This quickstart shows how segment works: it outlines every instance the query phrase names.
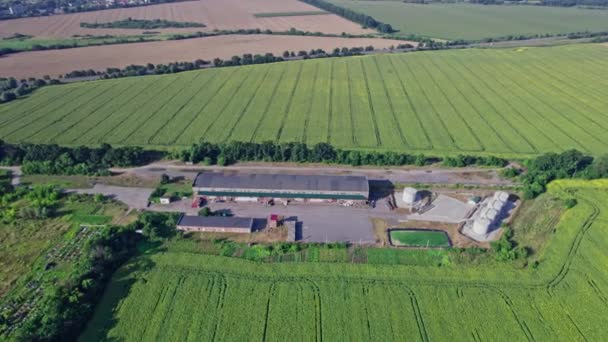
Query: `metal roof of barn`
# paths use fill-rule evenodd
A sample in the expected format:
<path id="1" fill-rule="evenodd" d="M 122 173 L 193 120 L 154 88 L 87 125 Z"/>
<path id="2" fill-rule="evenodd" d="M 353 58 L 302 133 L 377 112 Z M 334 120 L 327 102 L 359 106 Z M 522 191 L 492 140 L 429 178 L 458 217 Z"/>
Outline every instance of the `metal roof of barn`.
<path id="1" fill-rule="evenodd" d="M 202 196 L 232 197 L 243 197 L 274 198 L 309 199 L 344 200 L 367 200 L 366 196 L 354 194 L 336 194 L 300 193 L 296 192 L 292 193 L 283 192 L 279 193 L 275 192 L 249 192 L 227 191 L 199 191 L 197 195 Z"/>
<path id="2" fill-rule="evenodd" d="M 252 228 L 253 224 L 253 218 L 245 217 L 235 217 L 213 216 L 200 216 L 182 215 L 179 220 L 177 224 L 179 226 L 202 227 L 212 227 L 235 228 Z"/>
<path id="3" fill-rule="evenodd" d="M 251 189 L 277 191 L 303 191 L 346 192 L 369 192 L 369 185 L 367 177 L 361 176 L 310 175 L 274 174 L 233 173 L 225 172 L 201 172 L 197 176 L 192 186 L 200 188 L 223 189 Z"/>

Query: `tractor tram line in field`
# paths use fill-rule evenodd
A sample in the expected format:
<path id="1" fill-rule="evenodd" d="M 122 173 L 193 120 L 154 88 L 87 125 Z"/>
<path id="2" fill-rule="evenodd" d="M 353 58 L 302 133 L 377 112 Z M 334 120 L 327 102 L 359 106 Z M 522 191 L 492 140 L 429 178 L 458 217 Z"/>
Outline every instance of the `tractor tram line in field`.
<path id="1" fill-rule="evenodd" d="M 65 127 L 53 127 L 53 125 L 48 126 L 42 130 L 48 130 L 50 134 L 48 136 L 47 141 L 53 143 L 57 143 L 56 139 L 62 137 L 71 137 L 68 133 L 70 130 L 80 123 L 90 118 L 105 107 L 117 103 L 112 99 L 116 96 L 122 94 L 122 92 L 130 87 L 130 83 L 124 82 L 126 83 L 115 87 L 109 87 L 100 94 L 98 95 L 97 99 L 101 99 L 101 103 L 89 112 L 88 114 L 81 118 L 77 117 L 71 120 L 67 116 L 59 119 L 55 124 L 58 126 L 64 123 L 69 124 Z M 75 139 L 79 137 L 80 132 L 76 132 Z"/>
<path id="2" fill-rule="evenodd" d="M 367 96 L 368 108 L 370 112 L 371 117 L 375 135 L 376 143 L 377 146 L 382 146 L 383 144 L 379 130 L 377 115 L 376 111 L 372 102 L 372 96 L 370 90 L 367 73 L 363 64 L 363 59 L 358 59 L 361 71 L 364 81 L 365 88 L 365 92 Z M 390 133 L 388 136 L 390 137 Z"/>
<path id="3" fill-rule="evenodd" d="M 477 123 L 473 126 L 477 128 L 478 134 L 484 134 L 485 136 L 481 144 L 484 150 L 501 150 L 505 152 L 513 152 L 511 148 L 495 128 L 480 111 L 463 92 L 452 77 L 452 71 L 450 67 L 446 72 L 435 60 L 431 56 L 428 60 L 445 78 L 448 82 L 448 84 L 453 84 L 454 86 L 448 88 L 457 92 L 453 96 L 455 99 L 460 98 L 468 109 L 475 114 L 478 120 L 471 118 L 473 125 L 477 120 Z M 494 146 L 489 146 L 491 144 Z"/>
<path id="4" fill-rule="evenodd" d="M 440 125 L 445 133 L 449 139 L 452 147 L 456 149 L 460 149 L 464 150 L 461 145 L 459 147 L 453 135 L 448 128 L 445 122 L 439 113 L 434 103 L 429 96 L 427 91 L 422 85 L 419 78 L 414 71 L 410 66 L 408 62 L 404 62 L 402 58 L 400 60 L 406 67 L 409 73 L 413 78 L 414 81 L 417 85 L 431 112 L 433 112 L 433 116 Z"/>
<path id="5" fill-rule="evenodd" d="M 175 132 L 177 132 L 174 137 L 169 139 L 166 143 L 166 145 L 174 145 L 180 140 L 187 129 L 192 126 L 193 122 L 202 116 L 209 103 L 216 97 L 218 93 L 222 91 L 224 87 L 233 76 L 235 72 L 233 71 L 224 77 L 222 81 L 219 82 L 219 86 L 216 85 L 216 80 L 221 73 L 217 72 L 207 81 L 207 87 L 217 87 L 210 92 L 206 92 L 202 97 L 199 93 L 198 95 L 204 100 L 200 105 L 199 109 L 193 108 L 191 117 L 185 119 L 185 125 L 180 122 L 181 128 L 178 127 Z M 207 91 L 210 89 L 204 88 Z"/>
<path id="6" fill-rule="evenodd" d="M 467 150 L 474 150 L 476 149 L 482 151 L 486 149 L 483 144 L 477 135 L 454 104 L 443 88 L 441 87 L 439 82 L 435 78 L 432 73 L 426 65 L 426 61 L 424 59 L 420 64 L 430 80 L 434 87 L 436 88 L 440 95 L 439 97 L 443 98 L 449 106 L 445 108 L 450 110 L 459 118 L 456 120 L 450 120 L 450 127 L 457 129 L 461 131 L 468 131 L 468 134 L 463 134 L 463 136 L 472 136 L 475 141 L 476 148 L 472 146 L 468 146 Z M 463 127 L 456 127 L 462 124 L 463 124 Z M 449 115 L 450 117 L 453 115 Z M 460 128 L 464 128 L 463 130 Z"/>
<path id="7" fill-rule="evenodd" d="M 55 110 L 58 110 L 76 100 L 99 85 L 95 84 L 89 87 L 69 87 L 69 92 L 63 97 L 63 101 L 52 102 L 46 106 L 41 106 L 37 109 L 29 113 L 16 118 L 9 123 L 0 126 L 0 132 L 4 137 L 8 137 L 19 129 L 26 127 L 31 123 L 41 119 L 46 115 L 52 115 Z"/>
<path id="8" fill-rule="evenodd" d="M 281 69 L 278 79 L 274 84 L 272 88 L 271 94 L 267 102 L 263 108 L 262 112 L 261 117 L 256 123 L 254 129 L 253 129 L 250 137 L 249 142 L 254 142 L 257 136 L 258 136 L 258 132 L 261 126 L 266 119 L 269 114 L 269 109 L 274 100 L 276 94 L 279 86 L 282 82 L 284 78 L 286 71 L 287 67 L 286 66 Z"/>
<path id="9" fill-rule="evenodd" d="M 451 59 L 450 64 L 453 60 L 455 64 L 463 68 L 462 73 L 463 76 L 467 81 L 490 107 L 494 116 L 501 119 L 510 128 L 510 132 L 518 137 L 513 139 L 512 144 L 516 144 L 521 141 L 525 142 L 525 144 L 520 144 L 519 148 L 523 148 L 526 150 L 518 150 L 524 152 L 538 153 L 537 147 L 521 132 L 528 127 L 520 122 L 519 124 L 512 115 L 503 115 L 499 108 L 503 108 L 508 105 L 508 102 L 503 99 L 500 94 L 496 91 L 485 81 L 466 65 L 457 59 Z"/>
<path id="10" fill-rule="evenodd" d="M 88 140 L 82 143 L 88 143 L 89 134 L 91 131 L 98 128 L 100 124 L 104 123 L 106 121 L 111 121 L 113 115 L 119 112 L 120 108 L 128 104 L 142 94 L 148 90 L 152 86 L 156 84 L 152 82 L 142 83 L 138 90 L 133 92 L 133 95 L 125 98 L 121 101 L 114 103 L 107 110 L 107 107 L 105 111 L 110 111 L 109 115 L 105 116 L 100 115 L 95 122 L 89 123 L 84 120 L 78 123 L 82 125 L 88 124 L 88 127 L 84 128 L 83 130 L 74 128 L 78 133 L 75 137 L 67 142 L 69 144 L 75 144 L 81 141 L 83 137 Z"/>
<path id="11" fill-rule="evenodd" d="M 536 97 L 554 112 L 558 114 L 566 120 L 570 122 L 571 125 L 577 127 L 582 132 L 590 138 L 601 145 L 604 145 L 603 148 L 607 147 L 605 143 L 598 139 L 598 137 L 594 135 L 589 133 L 588 130 L 583 127 L 577 122 L 577 118 L 572 118 L 568 115 L 557 109 L 554 104 L 550 104 L 542 99 L 546 98 L 546 94 L 538 93 L 539 89 L 543 89 L 543 87 L 537 84 L 537 86 L 530 88 L 529 92 L 533 92 L 537 94 Z M 526 73 L 521 73 L 522 77 L 526 78 L 530 84 L 536 84 L 533 78 L 530 78 Z M 510 67 L 512 72 L 517 71 L 514 68 Z M 573 111 L 572 113 L 578 113 L 578 111 Z M 593 127 L 588 126 L 589 129 Z"/>
<path id="12" fill-rule="evenodd" d="M 130 112 L 125 110 L 119 112 L 119 117 L 111 121 L 115 123 L 105 126 L 106 120 L 102 121 L 102 127 L 95 126 L 97 127 L 96 134 L 90 131 L 88 132 L 87 143 L 100 143 L 104 137 L 109 141 L 114 142 L 112 139 L 118 134 L 120 134 L 120 129 L 130 129 L 129 119 L 137 119 L 139 115 L 136 114 L 147 106 L 149 103 L 148 99 L 154 99 L 157 95 L 161 94 L 179 79 L 176 77 L 166 77 L 165 79 L 161 78 L 149 79 L 148 82 L 156 85 L 155 91 L 147 93 L 143 96 L 134 98 L 134 101 L 129 102 L 128 108 L 134 108 L 134 110 Z M 160 80 L 159 84 L 154 84 L 156 79 Z M 108 130 L 102 130 L 102 128 L 108 127 Z"/>
<path id="13" fill-rule="evenodd" d="M 300 63 L 295 80 L 293 83 L 293 86 L 289 95 L 285 109 L 281 118 L 280 123 L 275 139 L 276 141 L 280 141 L 288 114 L 290 112 L 293 102 L 294 97 L 299 84 L 301 76 L 304 63 Z"/>
<path id="14" fill-rule="evenodd" d="M 505 94 L 510 93 L 510 89 L 505 87 L 497 76 L 493 80 L 495 82 L 493 85 L 483 82 L 487 89 L 491 90 L 494 95 L 498 99 L 505 105 L 500 108 L 504 108 L 517 115 L 520 119 L 518 126 L 518 132 L 522 132 L 521 136 L 531 145 L 535 152 L 551 150 L 556 145 L 550 138 L 546 136 L 542 129 L 539 128 L 530 121 L 528 117 L 519 110 L 516 106 L 519 106 L 519 103 L 514 103 L 505 98 Z M 536 144 L 527 139 L 527 136 L 536 137 L 542 137 L 546 139 L 546 141 L 535 140 Z M 482 62 L 476 67 L 482 69 Z"/>
<path id="15" fill-rule="evenodd" d="M 319 71 L 319 63 L 315 63 L 315 68 L 313 80 L 311 83 L 312 88 L 310 93 L 311 97 L 309 100 L 309 105 L 306 111 L 304 123 L 302 131 L 302 136 L 299 142 L 307 143 L 308 126 L 311 119 L 311 114 L 313 106 L 313 103 L 315 99 L 314 95 L 315 95 L 314 89 L 318 86 L 317 83 Z"/>
<path id="16" fill-rule="evenodd" d="M 161 132 L 162 130 L 166 128 L 171 121 L 175 121 L 176 116 L 186 107 L 187 107 L 194 98 L 209 85 L 209 80 L 201 81 L 199 87 L 179 106 L 177 108 L 166 120 L 163 124 L 158 127 L 147 139 L 147 144 L 154 143 L 160 144 L 162 142 L 154 141 Z M 196 84 L 198 77 L 192 81 L 192 85 Z M 212 78 L 215 76 L 218 74 L 214 74 Z"/>
<path id="17" fill-rule="evenodd" d="M 580 101 L 576 98 L 571 96 L 568 92 L 561 89 L 551 84 L 551 82 L 543 82 L 542 86 L 539 83 L 539 89 L 543 89 L 550 93 L 554 94 L 556 99 L 560 99 L 559 102 L 573 111 L 571 112 L 577 113 L 583 118 L 599 126 L 605 130 L 605 127 L 586 115 L 581 111 L 577 108 L 573 107 L 569 101 L 563 100 L 564 95 L 565 96 L 569 97 L 579 105 L 584 105 L 584 101 Z M 528 70 L 522 70 L 520 71 L 530 79 L 534 81 L 534 83 L 538 84 L 538 78 L 544 79 L 544 77 L 531 77 L 540 72 L 547 74 L 547 73 L 542 71 L 537 68 L 530 68 L 526 66 L 522 67 Z M 515 71 L 517 68 L 514 64 L 513 60 L 509 58 L 505 58 L 506 61 L 505 66 Z"/>
<path id="18" fill-rule="evenodd" d="M 144 125 L 147 122 L 153 122 L 150 120 L 158 114 L 163 112 L 162 110 L 175 98 L 181 95 L 182 91 L 187 88 L 191 81 L 200 75 L 190 74 L 186 80 L 181 82 L 175 89 L 171 89 L 171 93 L 163 102 L 156 105 L 154 98 L 150 104 L 154 104 L 154 110 L 151 110 L 148 115 L 138 115 L 135 119 L 140 119 L 137 125 L 134 125 L 131 130 L 127 132 L 119 142 L 120 144 L 124 144 L 128 140 L 138 143 L 137 142 L 136 138 L 144 134 L 143 128 L 147 129 L 150 126 Z"/>
<path id="19" fill-rule="evenodd" d="M 379 82 L 382 86 L 383 94 L 383 98 L 385 98 L 391 115 L 393 124 L 397 131 L 402 145 L 408 148 L 412 147 L 408 142 L 404 134 L 404 129 L 402 128 L 400 123 L 395 112 L 395 107 L 392 100 L 391 96 L 389 95 L 386 83 L 383 77 L 379 66 L 378 65 L 378 59 L 373 59 L 372 62 L 375 69 L 372 73 L 374 73 L 379 78 Z M 370 61 L 367 58 L 366 61 Z"/>
<path id="20" fill-rule="evenodd" d="M 422 150 L 424 147 L 428 147 L 428 149 L 433 149 L 433 145 L 432 141 L 419 116 L 419 114 L 413 102 L 401 76 L 397 71 L 397 70 L 390 55 L 387 59 L 390 65 L 390 69 L 389 73 L 394 74 L 398 81 L 401 91 L 405 96 L 410 109 L 412 114 L 416 120 L 417 126 L 422 132 L 426 140 L 426 146 L 421 147 Z M 387 75 L 383 75 L 383 79 L 385 79 Z"/>
<path id="21" fill-rule="evenodd" d="M 243 118 L 243 117 L 248 110 L 253 101 L 258 95 L 260 90 L 268 77 L 270 73 L 270 69 L 268 67 L 260 81 L 255 87 L 253 92 L 246 102 L 242 109 L 238 114 L 236 118 L 229 128 L 223 130 L 228 132 L 224 138 L 219 138 L 220 141 L 227 141 L 233 135 L 235 128 Z"/>
<path id="22" fill-rule="evenodd" d="M 93 89 L 85 89 L 84 94 L 80 94 L 76 100 L 72 101 L 66 101 L 63 106 L 60 107 L 59 111 L 50 113 L 42 113 L 47 115 L 46 120 L 38 120 L 40 117 L 35 118 L 35 119 L 25 123 L 12 131 L 13 132 L 6 136 L 8 137 L 17 133 L 24 129 L 28 129 L 28 131 L 25 135 L 21 135 L 20 140 L 24 142 L 28 138 L 38 133 L 47 127 L 59 121 L 63 118 L 77 111 L 81 108 L 86 106 L 93 102 L 98 98 L 99 94 L 92 94 L 94 89 L 102 88 L 101 84 L 97 84 Z M 101 94 L 105 93 L 109 89 L 102 89 Z M 81 103 L 80 100 L 82 97 L 86 98 Z M 58 119 L 53 116 L 59 116 L 59 119 Z"/>
<path id="23" fill-rule="evenodd" d="M 502 89 L 500 93 L 504 95 L 506 94 L 510 94 L 512 98 L 517 99 L 517 101 L 511 101 L 505 100 L 513 110 L 517 112 L 520 117 L 531 127 L 533 127 L 536 131 L 532 136 L 538 137 L 539 135 L 545 138 L 546 142 L 550 142 L 551 146 L 542 146 L 542 151 L 552 151 L 559 150 L 559 142 L 555 140 L 554 134 L 546 134 L 544 129 L 538 125 L 550 125 L 570 140 L 570 144 L 577 145 L 578 148 L 584 149 L 577 141 L 573 139 L 560 127 L 553 122 L 553 120 L 545 120 L 539 112 L 534 107 L 530 105 L 524 95 L 516 91 L 521 87 L 500 70 L 497 67 L 494 72 L 501 73 L 503 77 L 495 77 L 494 80 L 500 85 Z M 480 63 L 477 67 L 484 70 L 484 65 Z M 526 107 L 518 109 L 515 106 Z M 510 82 L 509 86 L 506 82 Z"/>
<path id="24" fill-rule="evenodd" d="M 562 125 L 555 122 L 556 119 L 563 119 L 567 121 L 564 126 L 570 126 L 572 122 L 543 101 L 541 97 L 531 96 L 530 92 L 523 88 L 520 83 L 517 82 L 510 78 L 508 72 L 500 68 L 495 68 L 496 72 L 502 75 L 503 80 L 509 80 L 513 87 L 506 87 L 513 93 L 518 92 L 515 95 L 518 99 L 534 112 L 538 115 L 539 124 L 545 124 L 549 123 L 567 138 L 569 139 L 571 143 L 576 145 L 584 151 L 589 151 L 589 149 L 581 144 L 581 142 L 577 140 L 562 128 Z M 559 117 L 548 118 L 543 116 L 541 108 L 546 108 L 544 116 L 549 115 L 553 113 Z M 536 105 L 531 104 L 531 101 L 537 101 Z M 584 134 L 588 134 L 582 131 L 580 131 Z"/>

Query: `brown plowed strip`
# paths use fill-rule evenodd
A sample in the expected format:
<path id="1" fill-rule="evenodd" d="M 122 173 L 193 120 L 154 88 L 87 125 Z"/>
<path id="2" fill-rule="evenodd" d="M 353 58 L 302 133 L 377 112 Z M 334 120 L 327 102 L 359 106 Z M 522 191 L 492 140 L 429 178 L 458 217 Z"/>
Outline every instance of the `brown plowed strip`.
<path id="1" fill-rule="evenodd" d="M 147 63 L 159 64 L 180 61 L 193 61 L 197 59 L 211 60 L 216 57 L 227 59 L 235 55 L 241 55 L 245 53 L 260 54 L 270 52 L 276 55 L 281 55 L 286 50 L 293 51 L 308 50 L 320 48 L 328 52 L 338 47 L 360 47 L 372 45 L 376 48 L 385 48 L 403 43 L 403 41 L 367 38 L 340 38 L 295 36 L 253 35 L 231 35 L 183 40 L 113 45 L 57 50 L 26 52 L 0 57 L 0 75 L 20 78 L 27 77 L 40 77 L 46 75 L 56 76 L 75 70 L 104 70 L 108 67 L 122 67 L 134 64 L 143 65 Z"/>
<path id="2" fill-rule="evenodd" d="M 237 29 L 270 29 L 276 31 L 286 31 L 293 27 L 300 30 L 307 31 L 339 34 L 343 32 L 352 33 L 371 33 L 375 31 L 363 29 L 358 24 L 351 22 L 336 15 L 318 15 L 264 18 L 256 18 L 253 14 L 263 12 L 294 12 L 319 10 L 317 8 L 295 0 L 199 0 L 185 2 L 130 8 L 117 9 L 42 17 L 0 21 L 0 37 L 4 37 L 19 33 L 42 37 L 67 38 L 73 35 L 98 35 L 141 34 L 144 30 L 114 29 L 88 29 L 79 27 L 81 22 L 109 22 L 124 19 L 131 17 L 137 19 L 162 19 L 174 21 L 200 22 L 208 26 L 204 29 L 198 28 L 153 30 L 163 32 L 188 32 Z"/>

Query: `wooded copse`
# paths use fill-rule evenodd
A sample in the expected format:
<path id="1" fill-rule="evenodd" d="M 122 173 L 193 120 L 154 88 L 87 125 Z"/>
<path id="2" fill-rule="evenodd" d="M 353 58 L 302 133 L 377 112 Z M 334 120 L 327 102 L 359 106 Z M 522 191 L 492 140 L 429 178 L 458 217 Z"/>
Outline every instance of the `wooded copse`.
<path id="1" fill-rule="evenodd" d="M 364 14 L 348 9 L 332 4 L 322 0 L 299 0 L 301 1 L 327 11 L 338 15 L 344 18 L 358 23 L 365 27 L 372 28 L 377 30 L 382 33 L 391 33 L 395 31 L 391 25 L 379 21 L 368 15 Z"/>
<path id="2" fill-rule="evenodd" d="M 171 28 L 201 28 L 206 26 L 204 24 L 196 22 L 186 22 L 170 21 L 162 19 L 154 19 L 150 20 L 146 19 L 134 19 L 130 17 L 126 19 L 111 22 L 99 23 L 90 23 L 84 22 L 80 23 L 80 27 L 96 29 L 100 28 L 117 29 L 144 29 L 148 30 L 152 29 Z"/>

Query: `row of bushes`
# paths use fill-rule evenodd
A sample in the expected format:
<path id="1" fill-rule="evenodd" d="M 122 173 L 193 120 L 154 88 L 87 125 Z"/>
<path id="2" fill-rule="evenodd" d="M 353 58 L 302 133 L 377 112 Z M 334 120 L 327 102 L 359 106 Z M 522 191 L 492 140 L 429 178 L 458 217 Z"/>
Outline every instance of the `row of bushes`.
<path id="1" fill-rule="evenodd" d="M 204 27 L 206 26 L 204 24 L 196 22 L 184 22 L 170 21 L 162 19 L 155 19 L 151 20 L 145 19 L 133 19 L 130 17 L 127 19 L 103 23 L 90 23 L 84 22 L 80 23 L 80 27 L 96 29 L 100 28 L 119 29 L 145 29 L 143 30 L 166 28 L 181 28 Z"/>
<path id="2" fill-rule="evenodd" d="M 107 174 L 108 167 L 126 167 L 146 164 L 158 158 L 161 154 L 153 151 L 146 151 L 138 147 L 125 147 L 115 148 L 107 144 L 103 144 L 97 148 L 82 146 L 72 148 L 55 145 L 25 144 L 14 145 L 5 143 L 0 140 L 0 163 L 6 165 L 22 165 L 22 171 L 26 174 L 57 174 L 72 175 L 76 174 L 93 175 Z"/>

